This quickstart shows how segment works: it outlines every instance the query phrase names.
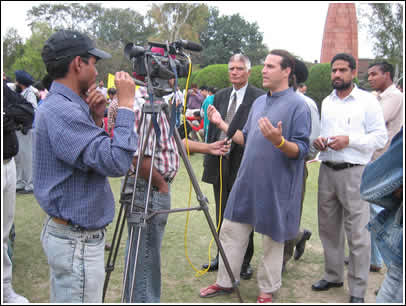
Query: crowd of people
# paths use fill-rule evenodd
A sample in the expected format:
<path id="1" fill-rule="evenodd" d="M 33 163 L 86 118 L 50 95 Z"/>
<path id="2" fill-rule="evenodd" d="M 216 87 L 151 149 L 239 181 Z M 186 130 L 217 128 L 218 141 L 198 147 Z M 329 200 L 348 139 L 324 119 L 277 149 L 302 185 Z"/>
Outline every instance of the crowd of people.
<path id="1" fill-rule="evenodd" d="M 167 210 L 171 209 L 171 186 L 180 166 L 179 148 L 172 133 L 176 127 L 183 139 L 189 138 L 190 151 L 204 154 L 202 181 L 213 185 L 219 236 L 224 252 L 201 266 L 207 271 L 218 271 L 216 282 L 199 290 L 199 297 L 207 298 L 233 293 L 240 279 L 251 279 L 254 272 L 251 262 L 254 252 L 254 232 L 262 238 L 263 255 L 257 268 L 258 303 L 272 303 L 281 285 L 287 262 L 292 257 L 299 260 L 313 232 L 300 226 L 307 178 L 307 162 L 316 158 L 321 162 L 318 180 L 318 227 L 324 253 L 324 275 L 310 287 L 315 292 L 344 286 L 345 239 L 349 250 L 347 280 L 351 303 L 365 303 L 369 272 L 379 271 L 385 263 L 387 270 L 384 281 L 377 293 L 377 302 L 403 302 L 403 128 L 404 96 L 393 84 L 394 68 L 385 61 L 374 63 L 368 69 L 368 80 L 375 93 L 360 89 L 355 83 L 357 63 L 351 54 L 339 53 L 331 59 L 331 79 L 333 90 L 323 101 L 319 111 L 316 103 L 305 94 L 308 71 L 304 63 L 285 50 L 272 50 L 265 59 L 262 74 L 264 91 L 250 84 L 251 62 L 245 54 L 233 54 L 228 61 L 228 74 L 231 87 L 219 90 L 193 84 L 187 93 L 175 87 L 172 94 L 154 102 L 176 108 L 175 128 L 169 115 L 161 110 L 156 118 L 144 116 L 143 107 L 151 102 L 146 87 L 136 90 L 131 74 L 121 71 L 115 73 L 115 88 L 106 89 L 101 79 L 96 86 L 97 75 L 96 62 L 112 56 L 97 48 L 88 36 L 76 31 L 59 30 L 45 42 L 41 55 L 49 75 L 37 83 L 27 71 L 15 71 L 15 85 L 3 78 L 4 142 L 2 190 L 4 195 L 3 234 L 3 301 L 7 303 L 28 303 L 26 298 L 14 292 L 12 284 L 12 262 L 8 254 L 10 233 L 15 213 L 16 193 L 32 193 L 46 215 L 40 239 L 50 268 L 50 303 L 102 303 L 105 268 L 106 228 L 113 221 L 116 203 L 107 177 L 124 177 L 122 197 L 135 205 L 137 212 Z M 161 248 L 168 214 L 153 214 L 145 227 L 142 219 L 129 222 L 125 261 L 129 272 L 124 285 L 124 301 L 128 303 L 159 303 L 161 295 Z M 180 119 L 185 101 L 186 107 L 186 129 Z M 163 55 L 165 49 L 155 48 L 154 52 Z M 152 119 L 155 128 L 146 129 Z M 174 87 L 174 78 L 168 83 Z"/>

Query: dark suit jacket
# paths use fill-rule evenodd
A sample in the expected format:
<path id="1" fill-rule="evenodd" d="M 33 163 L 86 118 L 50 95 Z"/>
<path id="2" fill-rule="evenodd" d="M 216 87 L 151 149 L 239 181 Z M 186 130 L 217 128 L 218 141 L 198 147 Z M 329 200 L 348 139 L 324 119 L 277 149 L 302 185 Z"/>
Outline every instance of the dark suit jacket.
<path id="1" fill-rule="evenodd" d="M 242 158 L 244 150 L 243 146 L 233 143 L 230 150 L 229 158 L 227 159 L 223 158 L 222 162 L 223 164 L 223 182 L 231 189 L 236 177 Z M 204 170 L 202 178 L 202 181 L 213 184 L 217 184 L 219 179 L 219 157 L 207 154 L 206 153 L 204 160 Z M 246 110 L 242 115 L 243 120 L 240 120 L 238 129 L 242 130 L 248 117 L 249 112 L 254 101 L 260 96 L 266 93 L 262 90 L 248 84 L 242 103 L 240 107 L 244 104 Z M 224 120 L 227 112 L 230 98 L 233 88 L 229 87 L 221 90 L 215 94 L 213 105 L 219 112 Z M 210 123 L 208 131 L 208 137 L 207 141 L 209 144 L 218 140 L 221 132 L 215 125 L 211 124 Z"/>

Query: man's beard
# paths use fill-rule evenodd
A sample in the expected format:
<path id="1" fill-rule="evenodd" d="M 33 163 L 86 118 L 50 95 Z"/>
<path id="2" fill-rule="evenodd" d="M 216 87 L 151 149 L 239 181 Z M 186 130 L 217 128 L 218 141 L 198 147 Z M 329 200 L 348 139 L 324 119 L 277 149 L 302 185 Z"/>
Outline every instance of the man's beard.
<path id="1" fill-rule="evenodd" d="M 335 81 L 332 81 L 332 87 L 337 90 L 344 90 L 349 89 L 352 85 L 352 79 L 350 82 L 346 83 L 343 81 L 342 83 L 336 84 L 335 85 Z"/>

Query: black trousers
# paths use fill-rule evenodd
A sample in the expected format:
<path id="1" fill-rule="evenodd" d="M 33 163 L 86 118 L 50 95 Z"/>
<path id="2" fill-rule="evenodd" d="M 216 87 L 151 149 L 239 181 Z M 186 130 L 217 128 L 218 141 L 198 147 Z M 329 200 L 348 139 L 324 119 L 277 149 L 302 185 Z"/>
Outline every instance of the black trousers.
<path id="1" fill-rule="evenodd" d="M 300 229 L 295 239 L 285 241 L 283 262 L 285 263 L 291 259 L 293 255 L 295 246 L 301 239 L 305 231 L 301 230 Z M 308 172 L 306 163 L 305 161 L 304 170 L 303 187 L 302 194 L 300 212 L 300 220 L 301 220 L 303 208 L 303 204 L 305 195 L 307 176 L 308 178 Z"/>
<path id="2" fill-rule="evenodd" d="M 221 207 L 221 216 L 219 232 L 220 234 L 222 224 L 224 217 L 224 213 L 229 195 L 231 191 L 231 188 L 225 188 L 226 185 L 223 179 L 223 187 Z M 244 257 L 243 264 L 243 265 L 247 265 L 251 263 L 250 262 L 253 256 L 254 252 L 254 246 L 253 237 L 254 231 L 252 231 L 250 235 L 248 246 Z M 220 182 L 217 183 L 219 184 L 213 184 L 214 195 L 216 204 L 216 228 L 219 223 L 219 218 L 220 218 L 219 214 L 220 200 L 219 202 L 220 196 Z M 218 257 L 218 252 L 217 255 Z"/>

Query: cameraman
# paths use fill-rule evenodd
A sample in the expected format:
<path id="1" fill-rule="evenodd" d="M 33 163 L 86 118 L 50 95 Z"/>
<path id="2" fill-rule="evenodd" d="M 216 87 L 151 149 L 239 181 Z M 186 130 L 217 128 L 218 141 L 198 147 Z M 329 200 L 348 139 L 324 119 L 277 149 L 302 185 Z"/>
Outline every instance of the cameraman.
<path id="1" fill-rule="evenodd" d="M 31 124 L 30 120 L 18 121 L 12 112 L 12 108 L 18 103 L 18 95 L 7 86 L 4 73 L 3 75 L 3 139 L 4 143 L 2 180 L 3 202 L 3 277 L 3 299 L 4 303 L 28 303 L 29 301 L 24 297 L 15 293 L 12 286 L 12 263 L 8 253 L 8 246 L 10 230 L 14 221 L 16 198 L 16 167 L 14 157 L 18 152 L 18 142 L 16 134 L 16 126 L 20 124 L 27 125 Z"/>
<path id="2" fill-rule="evenodd" d="M 105 227 L 113 221 L 115 208 L 113 195 L 107 177 L 124 176 L 130 167 L 138 138 L 134 130 L 134 113 L 132 109 L 135 90 L 135 84 L 127 73 L 118 71 L 115 75 L 115 84 L 118 91 L 119 108 L 117 114 L 114 136 L 111 140 L 103 127 L 103 121 L 106 99 L 96 88 L 97 71 L 95 65 L 97 60 L 112 57 L 107 53 L 95 48 L 93 42 L 87 36 L 75 31 L 62 30 L 55 33 L 46 41 L 42 51 L 42 57 L 49 74 L 54 80 L 45 102 L 36 112 L 33 152 L 34 193 L 38 202 L 47 215 L 41 236 L 42 245 L 50 267 L 50 303 L 97 303 L 102 301 L 104 271 Z"/>

